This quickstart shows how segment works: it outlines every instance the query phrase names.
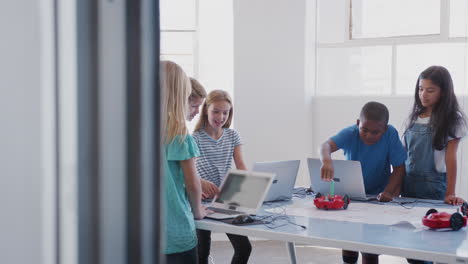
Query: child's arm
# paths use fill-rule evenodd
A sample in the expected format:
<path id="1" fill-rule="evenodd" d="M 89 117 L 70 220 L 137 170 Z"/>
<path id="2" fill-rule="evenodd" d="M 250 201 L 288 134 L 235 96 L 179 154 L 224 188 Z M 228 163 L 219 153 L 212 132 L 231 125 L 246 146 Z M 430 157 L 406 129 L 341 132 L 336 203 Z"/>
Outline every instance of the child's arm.
<path id="1" fill-rule="evenodd" d="M 330 181 L 333 179 L 334 175 L 334 171 L 333 164 L 331 156 L 331 152 L 332 153 L 338 150 L 338 148 L 336 144 L 333 140 L 329 139 L 321 145 L 320 150 L 320 159 L 322 163 L 321 170 L 321 179 L 323 180 Z"/>
<path id="2" fill-rule="evenodd" d="M 201 183 L 202 193 L 202 197 L 203 199 L 212 198 L 219 193 L 219 188 L 213 183 L 207 180 L 201 179 L 200 178 Z"/>
<path id="3" fill-rule="evenodd" d="M 461 198 L 455 195 L 456 178 L 457 172 L 457 156 L 456 156 L 458 145 L 461 139 L 458 138 L 450 140 L 447 144 L 445 160 L 446 164 L 447 187 L 444 202 L 450 204 L 457 205 L 461 205 L 465 201 Z"/>
<path id="4" fill-rule="evenodd" d="M 195 219 L 200 219 L 204 218 L 207 214 L 205 208 L 201 203 L 201 186 L 199 177 L 197 176 L 195 164 L 195 158 L 191 158 L 191 159 L 179 161 L 184 174 L 184 179 L 186 188 L 189 198 L 189 200 L 192 210 Z"/>
<path id="5" fill-rule="evenodd" d="M 401 190 L 401 184 L 402 184 L 405 173 L 405 164 L 401 164 L 403 165 L 393 167 L 393 171 L 389 177 L 389 181 L 383 192 L 378 195 L 378 200 L 382 202 L 386 202 L 391 201 L 394 197 L 399 195 Z"/>
<path id="6" fill-rule="evenodd" d="M 233 156 L 236 167 L 239 170 L 247 170 L 247 168 L 245 165 L 242 154 L 241 145 L 235 146 Z"/>

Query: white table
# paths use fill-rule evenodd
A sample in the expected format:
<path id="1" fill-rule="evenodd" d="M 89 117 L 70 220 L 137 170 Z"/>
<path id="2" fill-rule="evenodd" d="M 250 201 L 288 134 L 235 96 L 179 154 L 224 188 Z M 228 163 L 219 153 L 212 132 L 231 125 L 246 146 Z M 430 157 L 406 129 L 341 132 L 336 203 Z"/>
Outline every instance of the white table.
<path id="1" fill-rule="evenodd" d="M 322 219 L 311 216 L 289 216 L 291 221 L 297 224 L 305 226 L 305 231 L 300 227 L 290 224 L 273 229 L 268 228 L 264 225 L 236 226 L 217 221 L 207 219 L 195 221 L 197 228 L 219 232 L 237 234 L 287 242 L 288 248 L 292 263 L 296 263 L 295 256 L 294 243 L 297 243 L 336 248 L 378 254 L 384 254 L 444 263 L 468 263 L 468 243 L 467 226 L 457 231 L 449 231 L 443 232 L 420 228 L 412 229 L 405 227 L 376 224 L 372 224 Z M 295 198 L 291 201 L 280 204 L 296 208 L 313 202 L 311 196 L 303 199 Z M 443 205 L 433 205 L 441 211 L 453 209 Z M 265 211 L 269 206 L 264 205 L 258 215 L 272 214 Z M 368 209 L 362 214 L 373 214 Z M 383 206 L 396 206 L 388 204 Z M 409 215 L 412 210 L 408 210 Z"/>

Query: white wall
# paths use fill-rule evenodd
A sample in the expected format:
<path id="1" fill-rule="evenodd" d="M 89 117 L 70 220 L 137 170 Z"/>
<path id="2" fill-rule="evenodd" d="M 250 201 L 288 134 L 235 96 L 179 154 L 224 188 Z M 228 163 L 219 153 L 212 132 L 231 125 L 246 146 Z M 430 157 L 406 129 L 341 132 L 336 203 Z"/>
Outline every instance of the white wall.
<path id="1" fill-rule="evenodd" d="M 301 176 L 308 172 L 303 169 L 305 164 L 305 157 L 312 153 L 311 144 L 311 133 L 310 98 L 305 87 L 306 78 L 305 73 L 306 56 L 305 41 L 306 1 L 266 0 L 241 0 L 234 2 L 234 112 L 235 128 L 240 132 L 244 145 L 244 154 L 247 166 L 251 167 L 253 162 L 259 161 L 295 159 L 302 160 Z M 302 176 L 297 184 L 302 183 Z"/>
<path id="2" fill-rule="evenodd" d="M 1 126 L 0 147 L 0 206 L 1 210 L 0 225 L 0 262 L 20 264 L 41 263 L 42 224 L 41 201 L 41 118 L 39 62 L 40 49 L 39 32 L 39 11 L 38 1 L 2 1 L 0 5 L 0 30 L 2 37 L 0 44 L 0 122 Z"/>
<path id="3" fill-rule="evenodd" d="M 209 91 L 216 89 L 222 89 L 232 93 L 233 89 L 233 17 L 232 1 L 206 0 L 199 0 L 198 11 L 198 55 L 199 59 L 198 70 L 198 78 L 202 85 Z"/>
<path id="4" fill-rule="evenodd" d="M 233 95 L 234 91 L 233 86 L 233 5 L 232 1 L 207 0 L 198 0 L 197 38 L 198 39 L 195 56 L 198 56 L 198 64 L 196 65 L 197 73 L 194 77 L 202 84 L 208 93 L 213 90 L 217 89 L 221 89 L 226 91 Z M 188 122 L 188 130 L 192 131 L 199 119 L 199 114 L 192 121 Z"/>

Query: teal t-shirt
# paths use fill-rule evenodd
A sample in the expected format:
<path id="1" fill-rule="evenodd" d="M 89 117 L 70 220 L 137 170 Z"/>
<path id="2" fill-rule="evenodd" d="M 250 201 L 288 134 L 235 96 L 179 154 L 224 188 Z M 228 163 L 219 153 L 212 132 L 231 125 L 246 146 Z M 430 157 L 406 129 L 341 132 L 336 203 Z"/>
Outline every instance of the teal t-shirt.
<path id="1" fill-rule="evenodd" d="M 166 220 L 166 245 L 165 254 L 170 254 L 183 252 L 194 248 L 197 244 L 197 240 L 194 219 L 186 191 L 183 171 L 180 165 L 180 161 L 187 160 L 199 156 L 199 150 L 192 136 L 188 135 L 182 143 L 179 136 L 175 137 L 173 141 L 165 145 L 165 152 L 166 158 L 164 166 L 165 180 Z"/>

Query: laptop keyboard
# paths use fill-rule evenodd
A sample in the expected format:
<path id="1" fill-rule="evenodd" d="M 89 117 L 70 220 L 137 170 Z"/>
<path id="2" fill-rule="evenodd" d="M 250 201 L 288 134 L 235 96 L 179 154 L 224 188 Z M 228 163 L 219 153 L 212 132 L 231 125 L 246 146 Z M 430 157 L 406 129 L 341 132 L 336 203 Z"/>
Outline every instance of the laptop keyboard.
<path id="1" fill-rule="evenodd" d="M 208 209 L 213 211 L 217 213 L 225 214 L 230 215 L 240 214 L 240 212 L 238 211 L 225 209 L 212 207 L 208 207 Z"/>

